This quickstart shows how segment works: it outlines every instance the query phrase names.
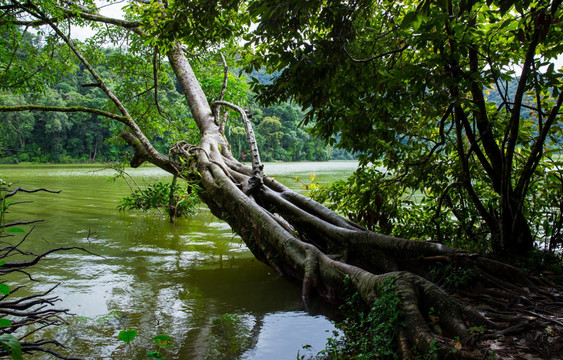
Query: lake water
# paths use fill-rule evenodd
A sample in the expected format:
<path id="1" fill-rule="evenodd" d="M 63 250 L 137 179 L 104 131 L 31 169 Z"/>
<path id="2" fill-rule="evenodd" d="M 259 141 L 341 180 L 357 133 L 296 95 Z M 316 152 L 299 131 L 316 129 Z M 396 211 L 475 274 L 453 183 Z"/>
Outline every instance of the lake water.
<path id="1" fill-rule="evenodd" d="M 121 212 L 116 210 L 117 202 L 130 192 L 123 179 L 113 183 L 107 182 L 114 172 L 91 165 L 35 165 L 30 166 L 0 166 L 0 178 L 27 189 L 42 187 L 54 190 L 64 190 L 59 194 L 38 193 L 17 195 L 16 200 L 33 200 L 32 204 L 18 204 L 8 216 L 8 221 L 40 219 L 25 246 L 36 253 L 60 246 L 81 246 L 100 256 L 96 256 L 77 251 L 61 252 L 48 257 L 31 271 L 37 282 L 30 283 L 24 276 L 14 275 L 4 281 L 13 288 L 19 283 L 27 283 L 26 293 L 37 293 L 60 283 L 54 294 L 62 298 L 57 307 L 70 309 L 69 325 L 55 330 L 51 335 L 69 347 L 60 353 L 90 359 L 145 359 L 147 350 L 156 350 L 152 337 L 161 334 L 171 335 L 174 346 L 163 351 L 164 359 L 296 359 L 297 354 L 312 355 L 322 349 L 335 327 L 325 315 L 312 315 L 303 310 L 299 286 L 280 277 L 269 268 L 255 259 L 240 238 L 233 233 L 227 224 L 217 219 L 203 205 L 197 215 L 170 223 L 159 213 Z M 357 166 L 357 162 L 340 161 L 321 163 L 267 163 L 264 172 L 298 191 L 297 176 L 308 181 L 312 171 L 323 184 L 349 176 Z M 141 185 L 156 180 L 169 181 L 171 176 L 154 167 L 128 170 Z M 138 337 L 128 347 L 116 337 L 122 329 L 138 329 Z M 50 358 L 34 354 L 33 359 Z"/>

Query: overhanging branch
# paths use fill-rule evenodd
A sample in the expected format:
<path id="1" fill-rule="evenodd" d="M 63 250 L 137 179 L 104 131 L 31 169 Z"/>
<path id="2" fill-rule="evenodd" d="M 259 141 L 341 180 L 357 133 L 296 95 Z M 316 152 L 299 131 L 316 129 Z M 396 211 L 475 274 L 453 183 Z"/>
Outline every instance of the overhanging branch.
<path id="1" fill-rule="evenodd" d="M 26 5 L 22 7 L 31 15 L 40 20 L 45 20 L 48 24 L 55 32 L 67 45 L 98 83 L 100 88 L 115 105 L 122 115 L 121 122 L 125 124 L 146 150 L 151 155 L 151 163 L 170 167 L 169 159 L 157 151 L 144 134 L 122 103 L 108 86 L 90 63 L 86 59 L 82 53 L 77 47 L 73 40 L 63 33 L 59 27 L 54 23 L 36 6 L 27 2 Z"/>
<path id="2" fill-rule="evenodd" d="M 1 24 L 11 23 L 11 24 L 19 26 L 30 26 L 35 27 L 48 25 L 72 18 L 78 18 L 116 26 L 132 30 L 137 33 L 142 34 L 142 31 L 140 30 L 141 22 L 108 17 L 98 14 L 90 12 L 87 8 L 75 4 L 72 5 L 79 8 L 79 14 L 77 14 L 76 10 L 61 6 L 57 6 L 57 9 L 63 12 L 64 16 L 56 18 L 49 18 L 33 20 L 24 20 L 16 19 L 2 22 Z M 26 3 L 21 5 L 11 7 L 11 10 L 21 8 L 27 11 Z"/>
<path id="3" fill-rule="evenodd" d="M 127 117 L 119 115 L 106 111 L 98 109 L 93 108 L 81 107 L 60 107 L 54 106 L 32 105 L 19 105 L 17 106 L 0 106 L 0 112 L 17 112 L 28 111 L 67 112 L 65 113 L 74 112 L 81 112 L 93 114 L 103 116 L 127 124 Z"/>

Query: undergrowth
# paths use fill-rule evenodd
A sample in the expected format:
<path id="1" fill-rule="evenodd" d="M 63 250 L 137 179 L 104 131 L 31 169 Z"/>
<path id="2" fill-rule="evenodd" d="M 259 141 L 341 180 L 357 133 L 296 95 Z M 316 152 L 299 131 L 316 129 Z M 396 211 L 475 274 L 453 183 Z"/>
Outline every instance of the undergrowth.
<path id="1" fill-rule="evenodd" d="M 373 359 L 397 359 L 397 350 L 398 330 L 403 324 L 403 314 L 398 310 L 399 300 L 395 292 L 395 284 L 390 278 L 379 290 L 380 296 L 367 311 L 357 311 L 365 307 L 357 293 L 351 296 L 347 302 L 341 306 L 341 310 L 345 316 L 344 320 L 336 325 L 342 332 L 341 336 L 336 331 L 333 337 L 329 338 L 325 349 L 316 356 L 317 359 L 354 359 L 362 360 Z"/>

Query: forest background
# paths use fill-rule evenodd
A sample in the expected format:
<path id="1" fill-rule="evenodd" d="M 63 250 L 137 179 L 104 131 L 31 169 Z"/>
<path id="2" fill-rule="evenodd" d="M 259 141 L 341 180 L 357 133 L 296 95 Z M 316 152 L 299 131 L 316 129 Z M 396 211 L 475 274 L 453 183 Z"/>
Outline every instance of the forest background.
<path id="1" fill-rule="evenodd" d="M 128 148 L 119 137 L 119 130 L 115 123 L 101 115 L 78 112 L 16 112 L 4 114 L 0 124 L 0 164 L 13 164 L 25 162 L 42 163 L 118 162 L 129 157 Z M 267 85 L 273 77 L 259 70 L 246 75 L 238 68 L 229 73 L 229 97 L 247 108 L 250 114 L 264 161 L 320 161 L 353 159 L 352 153 L 334 147 L 312 135 L 307 127 L 301 126 L 305 113 L 299 106 L 285 102 L 270 106 L 261 106 L 254 101 L 254 95 L 250 90 L 250 80 Z M 183 100 L 183 93 L 177 81 L 165 63 L 160 82 L 162 87 L 156 100 L 152 95 L 152 86 L 146 91 L 135 93 L 135 87 L 123 88 L 129 81 L 141 85 L 151 80 L 146 78 L 140 63 L 132 64 L 127 48 L 103 48 L 95 50 L 92 46 L 90 53 L 97 51 L 97 71 L 111 78 L 133 101 L 137 100 L 137 109 L 141 118 L 149 124 L 154 117 L 165 118 L 170 126 L 162 125 L 150 132 L 151 140 L 160 151 L 165 152 L 178 140 L 178 129 L 170 124 L 181 118 L 191 117 L 190 111 Z M 83 65 L 70 56 L 63 61 L 71 66 L 65 71 L 52 70 L 50 79 L 39 92 L 21 92 L 18 84 L 14 84 L 11 92 L 8 85 L 0 94 L 0 106 L 14 106 L 32 103 L 48 106 L 100 108 L 107 104 L 107 96 L 98 88 L 88 86 L 89 76 Z M 219 56 L 214 57 L 200 57 L 194 67 L 205 89 L 214 95 L 220 91 L 223 80 L 222 66 Z M 31 48 L 37 55 L 37 59 L 52 57 L 46 39 L 40 34 L 27 32 L 22 35 L 18 56 L 27 57 Z M 227 124 L 226 132 L 231 142 L 233 156 L 242 161 L 247 160 L 246 134 L 242 124 L 237 125 Z M 195 143 L 199 133 L 193 122 L 186 121 L 185 133 L 191 134 Z M 5 33 L 1 40 L 6 44 L 14 40 Z M 157 102 L 158 110 L 150 109 Z"/>

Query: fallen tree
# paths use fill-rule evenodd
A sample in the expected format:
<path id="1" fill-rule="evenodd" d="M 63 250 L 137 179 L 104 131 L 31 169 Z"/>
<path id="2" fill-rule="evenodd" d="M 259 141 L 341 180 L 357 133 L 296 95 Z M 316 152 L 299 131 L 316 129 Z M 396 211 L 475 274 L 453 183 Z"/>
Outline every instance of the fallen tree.
<path id="1" fill-rule="evenodd" d="M 404 324 L 400 329 L 399 349 L 403 357 L 410 357 L 413 346 L 426 353 L 437 342 L 441 357 L 482 358 L 482 354 L 472 346 L 455 349 L 456 340 L 472 336 L 469 328 L 481 326 L 490 330 L 485 339 L 531 328 L 521 324 L 507 331 L 507 322 L 494 322 L 510 314 L 495 315 L 499 305 L 510 311 L 514 311 L 512 321 L 517 321 L 519 311 L 511 308 L 510 304 L 530 305 L 540 308 L 561 300 L 561 288 L 545 280 L 529 277 L 519 270 L 509 265 L 477 255 L 469 254 L 434 243 L 407 240 L 373 233 L 337 215 L 323 206 L 269 178 L 263 176 L 257 148 L 253 147 L 252 167 L 241 164 L 230 155 L 228 145 L 213 117 L 211 109 L 198 89 L 197 82 L 190 71 L 189 65 L 178 49 L 168 55 L 181 82 L 203 137 L 199 145 L 178 144 L 170 153 L 186 160 L 193 158 L 204 190 L 201 194 L 202 199 L 216 216 L 226 221 L 244 240 L 257 259 L 269 265 L 279 273 L 302 284 L 302 296 L 306 303 L 317 295 L 330 302 L 340 303 L 350 295 L 350 289 L 343 285 L 348 281 L 366 305 L 374 302 L 387 279 L 393 279 L 400 302 L 400 310 L 404 315 Z M 466 297 L 482 300 L 479 312 L 464 301 L 450 295 L 429 279 L 429 273 L 436 264 L 447 265 L 452 269 L 462 268 L 472 273 L 471 286 L 472 290 Z M 549 310 L 541 316 L 551 319 L 557 327 L 561 326 L 561 311 L 553 313 Z M 439 319 L 430 320 L 428 315 L 431 307 L 439 314 Z M 444 333 L 437 333 L 429 324 L 436 321 Z M 519 315 L 525 315 L 528 310 L 524 305 Z M 491 310 L 491 314 L 481 313 L 487 308 Z M 138 148 L 138 154 L 145 149 Z"/>
<path id="2" fill-rule="evenodd" d="M 322 205 L 265 176 L 251 125 L 244 110 L 221 99 L 210 104 L 193 71 L 181 41 L 173 40 L 165 46 L 166 54 L 201 134 L 198 145 L 179 142 L 166 154 L 159 153 L 126 108 L 72 40 L 58 25 L 59 19 L 50 15 L 41 3 L 9 1 L 10 10 L 14 24 L 26 26 L 48 26 L 82 63 L 95 81 L 94 86 L 106 93 L 116 112 L 104 115 L 95 109 L 74 109 L 68 111 L 81 111 L 101 114 L 128 127 L 121 137 L 136 151 L 130 165 L 136 167 L 149 162 L 180 178 L 199 180 L 202 190 L 199 195 L 215 215 L 229 224 L 241 237 L 257 259 L 269 265 L 279 274 L 301 284 L 303 300 L 307 305 L 317 297 L 332 303 L 341 303 L 356 292 L 367 307 L 376 301 L 387 282 L 393 281 L 402 322 L 397 324 L 398 336 L 396 349 L 400 357 L 413 358 L 416 351 L 424 353 L 435 350 L 441 358 L 458 358 L 479 359 L 491 353 L 490 341 L 500 341 L 495 349 L 504 349 L 507 356 L 519 349 L 501 345 L 508 335 L 520 337 L 530 333 L 541 340 L 542 349 L 527 349 L 532 357 L 553 356 L 561 353 L 560 343 L 563 326 L 560 303 L 563 299 L 563 289 L 546 279 L 528 276 L 513 266 L 430 242 L 409 240 L 373 233 L 327 209 Z M 231 155 L 218 107 L 231 109 L 238 113 L 245 125 L 251 150 L 252 166 L 240 163 Z M 129 29 L 142 39 L 148 36 L 139 22 L 104 18 L 94 10 L 62 0 L 56 7 L 58 17 L 69 18 L 79 13 L 81 19 L 101 22 Z M 464 289 L 447 288 L 439 279 L 461 268 L 467 277 Z M 58 108 L 21 106 L 17 107 L 1 107 L 0 111 L 62 111 Z M 168 3 L 155 3 L 164 14 Z M 33 20 L 19 18 L 21 12 L 25 12 Z M 546 326 L 551 329 L 546 337 Z M 484 329 L 476 334 L 475 328 Z"/>

